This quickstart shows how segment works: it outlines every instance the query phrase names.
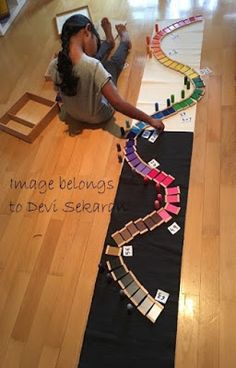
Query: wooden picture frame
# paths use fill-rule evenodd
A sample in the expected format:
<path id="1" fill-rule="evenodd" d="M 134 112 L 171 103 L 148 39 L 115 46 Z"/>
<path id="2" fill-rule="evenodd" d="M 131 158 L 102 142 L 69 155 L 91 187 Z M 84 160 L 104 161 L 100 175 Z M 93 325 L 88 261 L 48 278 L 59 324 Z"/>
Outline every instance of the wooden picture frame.
<path id="1" fill-rule="evenodd" d="M 79 8 L 70 10 L 60 13 L 56 14 L 55 20 L 57 29 L 58 35 L 61 35 L 62 28 L 64 23 L 67 19 L 73 15 L 80 14 L 84 15 L 92 21 L 92 19 L 90 11 L 88 6 L 84 6 Z"/>
<path id="2" fill-rule="evenodd" d="M 52 101 L 28 92 L 26 92 L 0 119 L 0 130 L 8 133 L 29 143 L 32 143 L 35 139 L 41 132 L 58 113 L 58 104 L 54 101 Z"/>

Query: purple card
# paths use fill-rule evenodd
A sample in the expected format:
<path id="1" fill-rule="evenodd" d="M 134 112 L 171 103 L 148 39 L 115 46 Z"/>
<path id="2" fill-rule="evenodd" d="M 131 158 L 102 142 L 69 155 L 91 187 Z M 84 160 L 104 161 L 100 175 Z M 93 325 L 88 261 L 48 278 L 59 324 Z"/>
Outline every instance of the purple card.
<path id="1" fill-rule="evenodd" d="M 144 169 L 143 171 L 142 169 L 142 174 L 146 175 L 145 176 L 149 174 L 152 170 L 152 168 L 149 168 L 147 165 Z"/>
<path id="2" fill-rule="evenodd" d="M 136 158 L 130 162 L 131 166 L 134 167 L 135 167 L 141 163 L 141 161 L 137 158 Z"/>
<path id="3" fill-rule="evenodd" d="M 146 167 L 146 165 L 141 162 L 140 163 L 140 164 L 135 167 L 135 170 L 139 172 L 143 172 L 141 171 L 144 170 Z"/>
<path id="4" fill-rule="evenodd" d="M 129 161 L 135 160 L 133 159 L 137 158 L 137 155 L 135 153 L 131 153 L 127 155 L 126 156 Z"/>
<path id="5" fill-rule="evenodd" d="M 125 149 L 126 155 L 128 155 L 134 152 L 135 150 L 134 146 L 126 148 Z"/>
<path id="6" fill-rule="evenodd" d="M 126 144 L 126 148 L 131 147 L 135 145 L 135 141 L 133 140 L 128 140 Z"/>

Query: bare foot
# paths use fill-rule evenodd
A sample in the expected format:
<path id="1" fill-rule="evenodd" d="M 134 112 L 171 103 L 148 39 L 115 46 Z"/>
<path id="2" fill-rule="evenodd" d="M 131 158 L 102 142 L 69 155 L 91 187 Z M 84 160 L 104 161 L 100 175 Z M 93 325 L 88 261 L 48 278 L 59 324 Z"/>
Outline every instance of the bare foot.
<path id="1" fill-rule="evenodd" d="M 106 36 L 106 41 L 109 42 L 112 47 L 116 46 L 115 45 L 115 42 L 112 32 L 111 24 L 108 18 L 104 17 L 101 21 L 101 25 L 103 29 Z"/>
<path id="2" fill-rule="evenodd" d="M 132 46 L 132 45 L 126 26 L 122 24 L 119 24 L 115 26 L 118 33 L 120 37 L 121 41 L 124 41 L 128 43 L 128 46 L 129 50 Z"/>

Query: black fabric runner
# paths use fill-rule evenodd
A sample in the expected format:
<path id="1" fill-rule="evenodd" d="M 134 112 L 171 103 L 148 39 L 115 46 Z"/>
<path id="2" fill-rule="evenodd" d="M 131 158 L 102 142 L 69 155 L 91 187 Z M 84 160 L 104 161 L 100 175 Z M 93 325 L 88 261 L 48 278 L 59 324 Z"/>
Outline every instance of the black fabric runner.
<path id="1" fill-rule="evenodd" d="M 175 177 L 175 181 L 169 187 L 180 185 L 181 210 L 178 216 L 173 215 L 173 219 L 152 231 L 135 237 L 132 242 L 134 253 L 133 257 L 124 257 L 125 263 L 154 298 L 158 289 L 168 292 L 170 296 L 161 314 L 154 324 L 145 317 L 134 307 L 133 313 L 128 315 L 126 305 L 130 302 L 128 298 L 121 300 L 119 295 L 120 287 L 117 282 L 107 283 L 106 272 L 98 274 L 88 322 L 86 330 L 80 359 L 79 368 L 129 368 L 133 367 L 138 368 L 150 367 L 163 368 L 174 368 L 179 289 L 185 215 L 192 147 L 193 134 L 184 132 L 164 132 L 154 144 L 143 138 L 138 138 L 138 151 L 142 159 L 147 162 L 154 158 L 160 163 L 159 169 Z M 130 221 L 143 217 L 154 210 L 154 202 L 157 193 L 154 181 L 144 185 L 142 177 L 131 170 L 130 166 L 125 162 L 122 171 L 106 239 L 105 245 L 115 245 L 110 235 Z M 166 228 L 176 221 L 182 229 L 173 236 Z M 103 263 L 110 258 L 103 253 L 102 259 Z"/>

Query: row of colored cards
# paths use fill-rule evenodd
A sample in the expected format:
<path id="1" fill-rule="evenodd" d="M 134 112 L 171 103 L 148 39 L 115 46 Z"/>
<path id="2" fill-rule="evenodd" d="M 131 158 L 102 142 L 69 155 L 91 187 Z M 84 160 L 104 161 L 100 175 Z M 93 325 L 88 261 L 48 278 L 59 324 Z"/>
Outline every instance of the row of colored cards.
<path id="1" fill-rule="evenodd" d="M 185 26 L 195 22 L 202 21 L 203 17 L 200 15 L 188 18 L 175 23 L 167 27 L 156 33 L 156 34 L 152 39 L 150 45 L 153 53 L 160 63 L 161 63 L 165 66 L 183 74 L 188 77 L 189 81 L 194 85 L 195 89 L 191 96 L 184 100 L 173 104 L 165 109 L 154 114 L 153 117 L 159 119 L 164 119 L 174 114 L 179 111 L 187 108 L 193 105 L 202 98 L 205 92 L 204 89 L 205 85 L 199 74 L 192 68 L 168 57 L 163 51 L 160 46 L 161 40 L 164 36 L 172 32 L 177 29 Z"/>
<path id="2" fill-rule="evenodd" d="M 141 159 L 136 150 L 136 139 L 129 139 L 126 144 L 124 151 L 125 155 L 125 157 L 129 165 L 138 173 L 144 177 L 147 177 L 155 182 L 160 184 L 164 187 L 167 187 L 175 180 L 173 176 L 169 175 L 163 171 L 158 170 L 157 168 L 153 168 L 151 167 Z"/>
<path id="3" fill-rule="evenodd" d="M 164 308 L 164 306 L 154 299 L 148 292 L 141 284 L 134 275 L 127 267 L 123 261 L 122 257 L 119 256 L 106 262 L 108 269 L 112 276 L 114 280 L 118 282 L 125 295 L 128 297 L 141 313 L 145 316 L 153 323 L 155 323 L 158 317 Z"/>
<path id="4" fill-rule="evenodd" d="M 140 218 L 134 221 L 132 221 L 127 224 L 121 229 L 113 233 L 111 236 L 115 242 L 118 247 L 122 247 L 125 244 L 130 242 L 136 235 L 140 234 L 144 234 L 145 232 L 154 230 L 158 226 L 159 226 L 164 222 L 168 222 L 172 218 L 170 214 L 163 208 L 162 208 L 157 211 L 154 211 L 143 218 Z M 109 252 L 108 255 L 115 255 Z"/>
<path id="5" fill-rule="evenodd" d="M 171 25 L 164 28 L 157 33 L 155 37 L 157 38 L 155 39 L 162 38 L 168 34 L 180 28 L 188 25 L 194 23 L 204 20 L 202 15 L 197 15 L 199 16 L 193 16 L 183 20 L 176 22 Z"/>

